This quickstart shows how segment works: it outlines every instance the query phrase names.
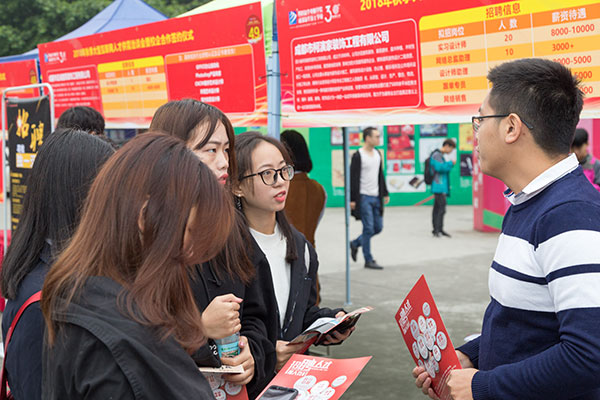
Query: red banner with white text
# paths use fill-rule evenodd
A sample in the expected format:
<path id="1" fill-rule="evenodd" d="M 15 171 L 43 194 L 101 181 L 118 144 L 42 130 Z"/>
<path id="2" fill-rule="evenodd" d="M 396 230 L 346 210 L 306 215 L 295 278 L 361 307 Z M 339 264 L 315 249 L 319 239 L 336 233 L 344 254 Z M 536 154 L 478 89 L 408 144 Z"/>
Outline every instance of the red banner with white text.
<path id="1" fill-rule="evenodd" d="M 58 42 L 45 43 L 38 46 L 43 80 L 52 85 L 56 96 L 56 118 L 67 108 L 77 105 L 91 106 L 104 114 L 108 128 L 148 128 L 155 109 L 170 100 L 192 98 L 214 105 L 227 114 L 235 126 L 257 126 L 266 124 L 266 72 L 262 18 L 260 2 L 252 4 L 174 19 Z"/>
<path id="2" fill-rule="evenodd" d="M 517 1 L 485 0 L 465 0 L 458 2 L 431 0 L 351 0 L 328 2 L 321 0 L 282 0 L 277 6 L 281 64 L 282 110 L 284 126 L 349 126 L 469 122 L 471 115 L 475 115 L 489 88 L 486 76 L 490 69 L 503 62 L 522 58 L 539 57 L 558 61 L 569 67 L 581 80 L 586 99 L 582 118 L 600 117 L 600 50 L 596 47 L 600 36 L 600 3 L 588 0 L 523 0 Z"/>

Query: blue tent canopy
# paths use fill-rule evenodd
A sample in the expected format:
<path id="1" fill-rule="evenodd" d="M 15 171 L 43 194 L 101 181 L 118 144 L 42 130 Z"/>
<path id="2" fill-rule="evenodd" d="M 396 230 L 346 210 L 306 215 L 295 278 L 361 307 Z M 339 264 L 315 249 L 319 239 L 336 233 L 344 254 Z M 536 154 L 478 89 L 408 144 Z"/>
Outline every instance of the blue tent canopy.
<path id="1" fill-rule="evenodd" d="M 73 31 L 55 40 L 60 41 L 129 27 L 165 20 L 167 17 L 141 0 L 115 0 L 108 6 L 97 14 L 87 22 Z M 38 49 L 36 48 L 22 54 L 4 57 L 0 57 L 0 63 L 27 60 L 39 58 Z"/>

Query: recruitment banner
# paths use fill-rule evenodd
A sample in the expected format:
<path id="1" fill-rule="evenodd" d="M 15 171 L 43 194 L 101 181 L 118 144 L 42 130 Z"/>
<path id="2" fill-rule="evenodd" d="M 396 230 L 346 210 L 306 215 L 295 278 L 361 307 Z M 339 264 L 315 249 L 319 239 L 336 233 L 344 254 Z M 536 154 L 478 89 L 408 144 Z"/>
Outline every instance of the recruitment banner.
<path id="1" fill-rule="evenodd" d="M 10 182 L 11 216 L 11 229 L 15 230 L 21 216 L 24 196 L 27 189 L 27 179 L 32 168 L 36 155 L 46 136 L 50 134 L 51 124 L 49 96 L 37 97 L 39 98 L 21 99 L 9 99 L 6 104 L 8 135 Z"/>
<path id="2" fill-rule="evenodd" d="M 0 63 L 0 95 L 6 88 L 11 87 L 22 86 L 39 83 L 36 60 L 26 60 L 22 61 L 10 62 L 4 63 Z M 10 91 L 7 95 L 11 97 L 28 97 L 37 96 L 39 93 L 37 89 L 28 89 L 20 91 Z"/>
<path id="3" fill-rule="evenodd" d="M 90 106 L 102 112 L 109 128 L 141 128 L 148 127 L 155 110 L 167 101 L 185 98 L 193 98 L 216 106 L 228 115 L 235 126 L 253 126 L 266 125 L 267 115 L 265 55 L 260 1 L 249 5 L 173 19 L 64 41 L 39 44 L 41 69 L 44 82 L 51 84 L 55 92 L 56 118 L 67 108 L 77 105 Z"/>
<path id="4" fill-rule="evenodd" d="M 600 117 L 600 50 L 597 45 L 600 35 L 600 3 L 588 0 L 528 0 L 504 2 L 497 0 L 465 0 L 458 2 L 431 0 L 351 0 L 331 2 L 319 0 L 283 0 L 277 6 L 281 64 L 283 126 L 325 126 L 413 124 L 467 122 L 476 113 L 488 90 L 487 72 L 500 63 L 521 58 L 540 57 L 560 62 L 569 67 L 583 82 L 582 89 L 586 96 L 583 118 Z"/>

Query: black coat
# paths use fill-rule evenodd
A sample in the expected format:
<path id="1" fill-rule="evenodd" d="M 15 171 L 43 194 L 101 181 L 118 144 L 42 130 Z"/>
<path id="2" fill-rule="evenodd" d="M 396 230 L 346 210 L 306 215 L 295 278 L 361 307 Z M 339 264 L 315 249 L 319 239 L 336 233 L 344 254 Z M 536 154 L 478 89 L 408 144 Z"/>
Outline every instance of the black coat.
<path id="1" fill-rule="evenodd" d="M 60 328 L 52 348 L 45 347 L 43 357 L 43 375 L 42 396 L 43 400 L 76 399 L 100 400 L 111 399 L 186 399 L 214 399 L 210 386 L 186 351 L 171 337 L 161 342 L 158 332 L 140 324 L 123 315 L 117 305 L 117 297 L 123 288 L 112 280 L 102 277 L 92 277 L 87 279 L 80 298 L 70 304 L 66 312 L 55 315 Z"/>
<path id="2" fill-rule="evenodd" d="M 351 215 L 355 217 L 357 220 L 361 220 L 360 203 L 360 181 L 362 165 L 361 160 L 360 152 L 357 151 L 352 155 L 350 169 L 350 201 L 356 203 L 354 210 L 351 210 Z M 386 183 L 384 178 L 382 164 L 383 166 L 383 157 L 377 148 L 380 156 L 380 165 L 378 177 L 379 197 L 381 204 L 381 213 L 383 216 L 383 198 L 389 196 Z"/>
<path id="3" fill-rule="evenodd" d="M 265 322 L 269 336 L 275 335 L 276 340 L 290 341 L 301 333 L 317 319 L 323 317 L 332 317 L 343 309 L 320 308 L 316 305 L 317 295 L 316 279 L 318 270 L 318 261 L 316 253 L 311 244 L 305 239 L 304 235 L 292 227 L 293 234 L 297 250 L 298 258 L 291 264 L 291 284 L 289 298 L 282 330 L 280 326 L 280 317 L 269 264 L 264 254 L 256 241 L 252 238 L 253 245 L 252 250 L 252 260 L 257 269 L 258 276 L 263 284 L 263 299 L 266 309 L 271 310 Z M 308 266 L 305 265 L 305 251 L 307 247 L 310 255 L 310 262 Z M 267 382 L 275 376 L 274 366 Z"/>
<path id="4" fill-rule="evenodd" d="M 275 368 L 276 362 L 275 346 L 276 342 L 276 331 L 269 332 L 267 328 L 268 320 L 272 318 L 263 297 L 263 285 L 264 279 L 261 275 L 261 271 L 257 269 L 256 275 L 247 287 L 238 280 L 227 276 L 220 278 L 209 263 L 196 267 L 193 279 L 191 284 L 196 302 L 200 311 L 204 310 L 215 297 L 231 293 L 243 300 L 240 311 L 242 326 L 240 334 L 247 337 L 255 364 L 254 377 L 247 387 L 250 399 L 255 398 L 264 388 L 269 381 Z M 218 355 L 203 357 L 196 354 L 195 358 L 198 365 L 213 366 L 211 360 L 218 360 Z M 204 356 L 211 351 L 204 349 Z"/>
<path id="5" fill-rule="evenodd" d="M 41 399 L 42 365 L 42 352 L 45 330 L 45 324 L 39 303 L 34 303 L 22 314 L 14 332 L 7 350 L 6 371 L 10 388 L 15 400 L 36 400 Z M 20 307 L 35 293 L 41 290 L 46 275 L 49 269 L 51 255 L 50 246 L 46 245 L 35 268 L 23 279 L 19 286 L 16 299 L 8 301 L 2 317 L 2 332 L 4 341 L 9 328 Z"/>

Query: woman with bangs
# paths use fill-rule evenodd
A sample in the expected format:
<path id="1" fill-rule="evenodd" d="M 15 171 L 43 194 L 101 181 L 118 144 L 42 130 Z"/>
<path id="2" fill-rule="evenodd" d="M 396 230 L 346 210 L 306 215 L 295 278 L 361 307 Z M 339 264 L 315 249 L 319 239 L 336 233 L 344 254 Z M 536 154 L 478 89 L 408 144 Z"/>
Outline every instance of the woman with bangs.
<path id="1" fill-rule="evenodd" d="M 280 141 L 257 132 L 245 132 L 236 137 L 235 150 L 239 165 L 237 186 L 234 190 L 253 238 L 252 256 L 253 262 L 260 274 L 257 278 L 264 288 L 263 300 L 267 309 L 276 317 L 267 328 L 277 330 L 276 354 L 277 360 L 276 370 L 281 369 L 293 354 L 302 350 L 305 345 L 288 343 L 320 317 L 342 317 L 345 313 L 340 309 L 320 308 L 317 304 L 317 290 L 316 281 L 318 262 L 314 249 L 302 234 L 289 223 L 285 215 L 284 209 L 289 188 L 289 181 L 294 177 L 294 169 L 289 155 L 285 147 Z M 342 332 L 336 332 L 326 337 L 325 345 L 340 343 L 348 337 L 354 328 Z"/>
<path id="2" fill-rule="evenodd" d="M 253 399 L 259 394 L 269 381 L 275 368 L 275 353 L 276 331 L 267 329 L 275 324 L 268 322 L 276 317 L 264 306 L 262 280 L 256 278 L 256 270 L 247 255 L 247 245 L 251 240 L 241 214 L 236 213 L 233 229 L 223 250 L 212 260 L 194 267 L 191 283 L 197 305 L 202 313 L 202 320 L 209 343 L 205 348 L 202 357 L 198 356 L 197 361 L 200 366 L 218 366 L 224 364 L 233 366 L 242 365 L 245 373 L 224 375 L 224 379 L 237 385 L 247 385 L 249 397 Z M 231 123 L 224 113 L 214 106 L 191 99 L 167 102 L 157 110 L 152 120 L 150 129 L 164 132 L 182 139 L 198 158 L 209 167 L 219 181 L 229 192 L 237 178 L 237 166 L 234 148 L 235 135 Z M 209 350 L 214 349 L 213 340 L 229 336 L 240 331 L 240 353 L 237 357 L 220 359 Z M 227 201 L 234 200 L 232 195 Z"/>
<path id="3" fill-rule="evenodd" d="M 42 310 L 47 326 L 47 341 L 44 349 L 42 399 L 146 399 L 153 398 L 176 399 L 211 399 L 212 391 L 191 357 L 206 341 L 200 316 L 189 282 L 190 266 L 214 258 L 226 242 L 233 222 L 233 210 L 213 174 L 180 140 L 162 134 L 148 133 L 133 139 L 108 160 L 93 183 L 85 203 L 81 221 L 72 239 L 48 273 L 43 289 Z"/>

